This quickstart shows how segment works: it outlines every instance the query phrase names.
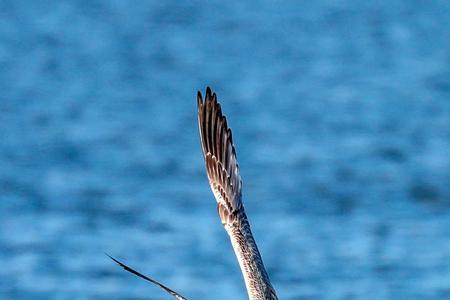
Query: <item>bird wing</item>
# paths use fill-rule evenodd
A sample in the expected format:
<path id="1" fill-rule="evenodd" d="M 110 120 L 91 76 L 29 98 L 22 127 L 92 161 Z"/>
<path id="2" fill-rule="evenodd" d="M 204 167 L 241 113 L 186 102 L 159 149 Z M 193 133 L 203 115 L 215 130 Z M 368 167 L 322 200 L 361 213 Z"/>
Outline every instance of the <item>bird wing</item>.
<path id="1" fill-rule="evenodd" d="M 232 132 L 228 126 L 226 118 L 222 113 L 221 107 L 217 100 L 216 94 L 208 87 L 206 93 L 204 102 L 200 91 L 197 96 L 199 128 L 203 153 L 206 164 L 206 170 L 210 185 L 218 205 L 218 214 L 229 236 L 243 275 L 250 300 L 260 300 L 277 299 L 276 293 L 271 284 L 255 241 L 252 234 L 242 201 L 242 182 L 239 171 L 235 148 L 232 139 Z"/>
<path id="2" fill-rule="evenodd" d="M 106 255 L 125 270 L 137 276 L 142 278 L 147 281 L 148 281 L 158 286 L 178 300 L 187 300 L 187 299 L 179 294 L 168 287 L 153 279 L 144 275 L 128 266 L 118 260 L 107 254 Z"/>
<path id="3" fill-rule="evenodd" d="M 231 131 L 228 127 L 226 117 L 222 115 L 220 103 L 218 105 L 216 94 L 212 94 L 210 88 L 208 88 L 206 94 L 205 102 L 203 104 L 201 93 L 198 93 L 198 118 L 202 148 L 206 166 L 208 178 L 219 207 L 219 214 L 223 224 L 228 224 L 233 222 L 232 218 L 238 211 L 243 210 L 241 196 L 242 181 L 239 172 L 235 149 L 232 140 L 232 135 Z"/>

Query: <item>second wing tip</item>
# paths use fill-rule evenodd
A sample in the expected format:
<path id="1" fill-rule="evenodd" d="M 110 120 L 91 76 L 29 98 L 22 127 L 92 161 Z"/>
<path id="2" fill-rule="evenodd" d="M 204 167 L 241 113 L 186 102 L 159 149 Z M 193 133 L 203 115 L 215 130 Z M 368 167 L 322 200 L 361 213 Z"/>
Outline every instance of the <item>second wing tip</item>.
<path id="1" fill-rule="evenodd" d="M 198 91 L 197 94 L 197 104 L 199 108 L 203 105 L 203 100 L 202 95 L 200 91 Z"/>

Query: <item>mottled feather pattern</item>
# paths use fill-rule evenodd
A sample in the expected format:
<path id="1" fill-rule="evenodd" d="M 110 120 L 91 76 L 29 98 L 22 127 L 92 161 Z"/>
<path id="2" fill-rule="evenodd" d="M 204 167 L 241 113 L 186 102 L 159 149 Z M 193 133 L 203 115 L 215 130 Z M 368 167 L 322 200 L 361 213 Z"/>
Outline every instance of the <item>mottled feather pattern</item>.
<path id="1" fill-rule="evenodd" d="M 249 294 L 250 299 L 267 300 L 276 300 L 278 299 L 274 289 L 271 284 L 269 277 L 265 269 L 257 246 L 252 234 L 248 220 L 245 212 L 241 212 L 237 218 L 239 221 L 239 225 L 231 227 L 226 231 L 229 233 L 232 244 L 238 258 L 239 263 L 244 274 L 247 274 L 248 278 L 244 276 Z"/>
<path id="2" fill-rule="evenodd" d="M 274 300 L 278 299 L 269 279 L 255 241 L 252 234 L 242 201 L 242 182 L 239 172 L 235 148 L 233 143 L 231 130 L 228 126 L 226 118 L 222 113 L 221 107 L 218 103 L 216 94 L 211 92 L 208 86 L 204 103 L 200 91 L 197 96 L 198 106 L 198 118 L 201 141 L 209 182 L 218 204 L 218 214 L 229 236 L 243 274 L 250 300 Z"/>

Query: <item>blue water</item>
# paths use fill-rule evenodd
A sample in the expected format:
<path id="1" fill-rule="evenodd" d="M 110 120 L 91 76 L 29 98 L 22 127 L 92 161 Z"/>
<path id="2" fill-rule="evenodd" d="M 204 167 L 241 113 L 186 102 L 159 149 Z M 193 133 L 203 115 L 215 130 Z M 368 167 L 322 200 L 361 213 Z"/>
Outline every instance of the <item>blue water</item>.
<path id="1" fill-rule="evenodd" d="M 316 1 L 312 2 L 282 1 L 241 2 L 204 1 L 0 1 L 0 299 L 122 299 L 170 299 L 169 295 L 121 270 L 104 255 L 104 251 L 171 286 L 190 299 L 246 299 L 246 292 L 236 260 L 216 212 L 216 205 L 206 179 L 197 130 L 196 91 L 210 85 L 217 92 L 233 131 L 244 184 L 244 201 L 257 240 L 275 289 L 281 299 L 450 299 L 450 30 L 449 23 L 450 5 L 448 1 L 380 1 L 371 4 L 359 1 Z"/>

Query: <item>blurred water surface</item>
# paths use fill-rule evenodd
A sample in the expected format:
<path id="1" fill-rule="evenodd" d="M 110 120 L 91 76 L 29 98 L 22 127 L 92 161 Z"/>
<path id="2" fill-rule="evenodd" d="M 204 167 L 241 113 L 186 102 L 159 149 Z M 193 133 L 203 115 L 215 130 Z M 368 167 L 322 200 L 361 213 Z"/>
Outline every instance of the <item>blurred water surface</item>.
<path id="1" fill-rule="evenodd" d="M 170 299 L 166 294 L 117 268 L 103 253 L 110 254 L 169 285 L 190 299 L 246 299 L 246 292 L 232 248 L 216 214 L 216 205 L 207 183 L 196 124 L 196 91 L 210 85 L 216 90 L 233 130 L 244 184 L 244 201 L 263 257 L 280 299 L 448 299 L 450 295 L 450 52 L 449 1 L 378 1 L 375 5 L 358 1 L 334 2 L 260 1 L 256 2 L 190 1 L 1 1 L 0 6 L 0 218 L 0 299 Z"/>

